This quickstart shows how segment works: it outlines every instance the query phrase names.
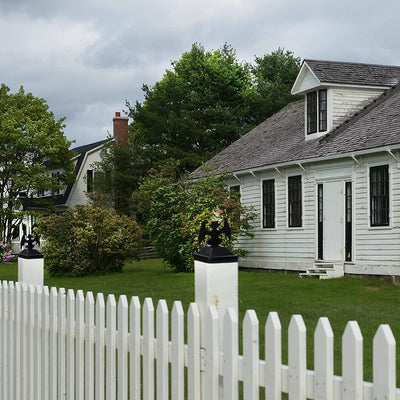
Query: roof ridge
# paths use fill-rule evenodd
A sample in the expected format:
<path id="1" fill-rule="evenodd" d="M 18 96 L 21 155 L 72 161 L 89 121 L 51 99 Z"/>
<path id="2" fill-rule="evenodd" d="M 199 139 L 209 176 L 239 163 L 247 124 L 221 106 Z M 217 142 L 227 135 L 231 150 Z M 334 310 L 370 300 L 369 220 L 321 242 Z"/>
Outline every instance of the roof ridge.
<path id="1" fill-rule="evenodd" d="M 400 66 L 396 65 L 382 64 L 371 63 L 357 62 L 338 61 L 332 60 L 327 60 L 309 59 L 304 59 L 303 62 L 312 61 L 310 62 L 330 63 L 342 64 L 353 65 L 360 65 L 371 66 L 382 67 L 399 68 L 400 70 Z"/>

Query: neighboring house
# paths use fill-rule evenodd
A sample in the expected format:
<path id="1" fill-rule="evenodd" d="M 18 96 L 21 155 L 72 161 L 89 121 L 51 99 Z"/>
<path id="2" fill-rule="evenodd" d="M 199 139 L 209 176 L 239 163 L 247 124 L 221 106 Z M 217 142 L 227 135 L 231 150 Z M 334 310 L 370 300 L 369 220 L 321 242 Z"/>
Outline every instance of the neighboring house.
<path id="1" fill-rule="evenodd" d="M 75 206 L 79 204 L 86 204 L 88 201 L 88 194 L 92 191 L 95 178 L 95 172 L 93 168 L 93 163 L 101 160 L 100 153 L 107 139 L 81 146 L 71 149 L 77 154 L 73 159 L 76 177 L 73 185 L 69 185 L 57 193 L 43 192 L 37 194 L 34 199 L 29 201 L 25 207 L 43 212 L 47 212 L 43 207 L 43 201 L 49 201 L 54 207 L 56 211 L 61 211 L 66 208 Z M 121 117 L 120 113 L 116 112 L 113 121 L 113 132 L 115 140 L 127 141 L 128 129 L 128 117 Z M 18 253 L 20 239 L 23 233 L 24 224 L 30 232 L 31 227 L 35 222 L 35 218 L 30 218 L 23 222 L 20 227 L 20 237 L 16 237 L 13 242 L 13 250 Z M 52 176 L 56 176 L 59 171 L 51 171 Z M 35 202 L 37 198 L 40 202 Z"/>
<path id="2" fill-rule="evenodd" d="M 291 92 L 295 95 L 304 95 L 304 100 L 291 103 L 228 147 L 206 163 L 213 166 L 217 173 L 231 172 L 230 186 L 239 186 L 243 205 L 254 207 L 258 217 L 254 223 L 254 239 L 241 241 L 241 246 L 249 250 L 249 257 L 240 261 L 243 267 L 304 271 L 316 265 L 330 267 L 335 266 L 346 273 L 359 274 L 400 275 L 400 67 L 325 61 L 304 60 Z M 203 174 L 200 168 L 191 174 L 195 179 Z"/>

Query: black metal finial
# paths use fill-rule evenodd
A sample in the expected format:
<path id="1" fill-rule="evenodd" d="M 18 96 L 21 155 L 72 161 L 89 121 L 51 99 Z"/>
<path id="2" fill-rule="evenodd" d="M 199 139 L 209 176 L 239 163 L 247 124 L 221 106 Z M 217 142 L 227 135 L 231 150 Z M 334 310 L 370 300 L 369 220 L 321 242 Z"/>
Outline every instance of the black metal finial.
<path id="1" fill-rule="evenodd" d="M 32 250 L 35 246 L 34 243 L 36 243 L 39 247 L 40 245 L 40 241 L 38 235 L 35 235 L 35 237 L 31 234 L 28 235 L 28 238 L 25 237 L 25 235 L 24 233 L 21 242 L 21 249 L 26 243 L 26 247 L 28 250 Z"/>
<path id="2" fill-rule="evenodd" d="M 206 246 L 193 256 L 195 260 L 213 264 L 231 262 L 238 262 L 238 256 L 230 252 L 227 248 L 220 246 L 223 238 L 219 237 L 223 234 L 230 240 L 231 236 L 231 231 L 227 220 L 225 218 L 223 228 L 218 229 L 220 223 L 216 221 L 211 222 L 211 230 L 206 229 L 206 221 L 203 221 L 201 227 L 198 239 L 199 243 L 203 242 L 206 236 L 210 236 Z"/>
<path id="3" fill-rule="evenodd" d="M 34 247 L 36 243 L 39 247 L 40 246 L 40 242 L 39 237 L 37 234 L 34 236 L 30 233 L 26 239 L 25 233 L 24 232 L 21 242 L 21 249 L 25 245 L 27 245 L 25 249 L 19 253 L 19 257 L 28 259 L 43 258 L 43 256 L 40 252 L 35 249 L 34 248 Z"/>
<path id="4" fill-rule="evenodd" d="M 199 243 L 203 242 L 206 235 L 211 237 L 207 243 L 213 247 L 219 246 L 223 239 L 219 236 L 223 234 L 230 240 L 231 236 L 231 231 L 227 220 L 225 218 L 223 228 L 219 229 L 218 228 L 220 224 L 218 221 L 211 221 L 211 230 L 206 229 L 206 221 L 203 221 L 200 230 L 198 239 Z"/>

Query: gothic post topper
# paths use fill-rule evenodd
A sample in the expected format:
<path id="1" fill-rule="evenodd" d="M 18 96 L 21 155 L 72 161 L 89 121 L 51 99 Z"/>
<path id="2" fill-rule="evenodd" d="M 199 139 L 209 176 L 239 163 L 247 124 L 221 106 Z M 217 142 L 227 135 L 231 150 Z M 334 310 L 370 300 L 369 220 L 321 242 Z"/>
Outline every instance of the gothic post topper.
<path id="1" fill-rule="evenodd" d="M 207 246 L 194 255 L 194 260 L 210 263 L 215 263 L 236 262 L 239 258 L 224 247 L 220 246 L 222 240 L 220 236 L 223 234 L 229 239 L 231 238 L 231 231 L 227 220 L 224 218 L 224 224 L 222 228 L 218 229 L 221 224 L 217 221 L 211 221 L 211 230 L 206 229 L 206 221 L 203 221 L 200 230 L 198 240 L 199 244 L 203 242 L 208 235 L 210 238 L 207 242 Z"/>
<path id="2" fill-rule="evenodd" d="M 218 246 L 223 241 L 220 237 L 221 234 L 225 234 L 225 235 L 230 241 L 231 235 L 231 231 L 227 220 L 225 218 L 223 228 L 219 229 L 218 228 L 220 224 L 216 221 L 211 222 L 211 231 L 206 229 L 206 221 L 203 221 L 201 226 L 199 235 L 198 240 L 200 245 L 203 242 L 206 236 L 211 236 L 207 243 L 214 247 Z"/>

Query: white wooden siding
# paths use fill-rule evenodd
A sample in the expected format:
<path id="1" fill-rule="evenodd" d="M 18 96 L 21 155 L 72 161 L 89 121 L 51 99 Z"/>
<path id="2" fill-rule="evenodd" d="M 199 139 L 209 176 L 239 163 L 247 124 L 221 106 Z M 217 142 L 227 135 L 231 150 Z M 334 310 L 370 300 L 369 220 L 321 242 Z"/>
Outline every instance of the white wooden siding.
<path id="1" fill-rule="evenodd" d="M 298 167 L 280 169 L 284 176 L 273 170 L 255 173 L 257 178 L 250 174 L 241 176 L 241 197 L 243 205 L 252 206 L 257 215 L 253 225 L 254 239 L 240 239 L 240 246 L 249 250 L 249 256 L 240 261 L 241 266 L 255 268 L 303 270 L 312 266 L 316 260 L 317 250 L 317 235 L 316 184 L 330 180 L 352 181 L 353 199 L 353 263 L 345 263 L 345 272 L 359 274 L 400 275 L 400 166 L 388 153 L 382 153 L 357 158 L 361 166 L 350 158 L 304 165 L 308 174 Z M 389 164 L 390 174 L 390 226 L 375 228 L 369 226 L 369 166 Z M 299 228 L 287 228 L 287 176 L 302 174 L 303 194 L 303 226 Z M 275 178 L 275 190 L 276 204 L 275 215 L 276 225 L 274 229 L 262 229 L 262 180 Z"/>
<path id="2" fill-rule="evenodd" d="M 341 124 L 352 115 L 363 108 L 363 107 L 384 92 L 383 90 L 367 88 L 364 89 L 360 88 L 351 88 L 342 87 L 338 88 L 332 88 L 332 110 L 333 128 Z"/>

